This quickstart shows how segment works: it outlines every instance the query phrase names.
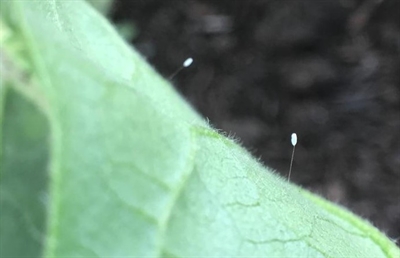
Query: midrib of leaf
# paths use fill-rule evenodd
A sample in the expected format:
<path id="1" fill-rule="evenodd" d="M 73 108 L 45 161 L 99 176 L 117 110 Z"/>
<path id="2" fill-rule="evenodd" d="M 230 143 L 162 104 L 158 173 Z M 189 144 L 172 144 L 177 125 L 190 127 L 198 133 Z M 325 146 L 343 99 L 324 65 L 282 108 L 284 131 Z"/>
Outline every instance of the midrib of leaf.
<path id="1" fill-rule="evenodd" d="M 54 252 L 56 240 L 55 237 L 57 234 L 57 213 L 60 212 L 59 199 L 57 188 L 58 183 L 62 178 L 62 174 L 59 168 L 59 158 L 62 154 L 56 149 L 54 144 L 50 144 L 50 157 L 51 163 L 49 167 L 50 175 L 49 194 L 51 201 L 49 206 L 47 226 L 46 242 L 44 245 L 43 253 L 45 257 L 54 257 Z M 38 74 L 40 79 L 40 83 L 47 88 L 47 90 L 51 92 L 52 83 L 51 82 L 50 77 L 47 71 L 46 66 L 38 53 L 39 53 L 35 44 L 34 38 L 30 33 L 24 13 L 21 1 L 13 1 L 14 7 L 18 12 L 19 16 L 19 25 L 21 29 L 21 37 L 25 40 L 27 49 L 35 66 L 35 70 Z M 49 121 L 51 134 L 51 143 L 60 142 L 62 133 L 61 128 L 57 122 L 54 115 L 55 106 L 52 106 L 47 113 L 47 117 Z"/>
<path id="2" fill-rule="evenodd" d="M 13 58 L 24 59 L 21 49 L 17 50 L 12 46 L 8 46 L 13 42 L 9 43 L 11 37 L 11 41 L 15 41 L 17 36 L 15 32 L 11 32 L 10 28 L 7 27 L 0 18 L 0 29 L 5 35 L 1 35 L 0 42 L 1 47 L 0 52 L 0 66 L 1 82 L 0 89 L 3 98 L 6 90 L 6 83 L 11 83 L 14 89 L 32 101 L 39 109 L 43 113 L 47 113 L 49 109 L 48 104 L 43 97 L 43 95 L 37 86 L 38 78 L 32 73 L 33 69 L 32 64 L 27 61 L 23 66 L 17 62 L 15 62 Z M 13 35 L 6 35 L 9 33 Z"/>
<path id="3" fill-rule="evenodd" d="M 55 253 L 58 231 L 57 223 L 58 215 L 62 210 L 59 204 L 58 183 L 63 180 L 62 176 L 63 174 L 59 164 L 59 157 L 63 154 L 56 149 L 57 142 L 61 142 L 62 128 L 56 114 L 56 105 L 52 105 L 48 110 L 47 115 L 50 121 L 52 137 L 53 138 L 51 148 L 52 157 L 51 168 L 51 180 L 50 189 L 51 203 L 48 217 L 49 217 L 47 229 L 48 229 L 44 253 L 44 257 L 53 257 Z M 171 196 L 169 204 L 165 208 L 164 214 L 156 225 L 159 226 L 159 246 L 156 252 L 159 258 L 165 249 L 164 242 L 166 232 L 171 213 L 173 210 L 177 200 L 181 194 L 187 180 L 193 171 L 195 154 L 195 138 L 194 133 L 191 133 L 191 151 L 184 167 L 186 172 L 182 173 L 182 177 L 179 184 L 175 189 L 171 189 Z M 48 68 L 39 54 L 34 38 L 30 33 L 26 20 L 23 9 L 19 1 L 14 1 L 15 7 L 20 15 L 19 20 L 19 25 L 21 29 L 21 35 L 25 42 L 28 51 L 34 64 L 34 69 L 39 75 L 41 84 L 49 91 L 52 87 L 56 87 L 50 78 Z M 131 211 L 138 213 L 139 215 L 147 217 L 146 213 L 134 209 Z M 159 110 L 165 117 L 170 115 Z M 35 102 L 37 102 L 37 98 L 30 98 Z M 22 93 L 25 93 L 25 89 L 21 88 Z M 149 217 L 150 221 L 156 222 Z"/>
<path id="4" fill-rule="evenodd" d="M 188 172 L 182 173 L 185 175 L 181 178 L 181 182 L 171 194 L 171 198 L 169 204 L 165 209 L 165 214 L 159 226 L 160 226 L 161 231 L 159 231 L 160 245 L 159 250 L 156 251 L 159 255 L 166 250 L 163 241 L 164 237 L 169 225 L 170 218 L 178 199 L 182 196 L 182 191 L 193 172 L 194 167 L 193 162 L 196 158 L 196 154 L 195 150 L 199 147 L 196 143 L 197 134 L 191 134 L 192 143 L 191 148 L 193 153 L 188 156 L 193 157 L 186 160 L 185 166 Z M 13 2 L 18 5 L 18 9 L 21 16 L 22 24 L 21 24 L 23 35 L 27 43 L 27 47 L 30 51 L 33 60 L 42 80 L 42 84 L 50 91 L 53 86 L 46 66 L 38 53 L 33 37 L 30 35 L 26 20 L 23 14 L 23 9 L 18 1 Z M 52 110 L 49 118 L 51 122 L 52 133 L 54 142 L 61 142 L 62 129 L 60 121 L 57 118 L 56 111 Z M 52 198 L 57 197 L 56 185 L 54 182 L 58 182 L 62 180 L 62 174 L 61 169 L 56 169 L 61 166 L 56 162 L 53 162 L 52 166 L 52 178 L 53 182 L 51 191 L 50 190 Z M 52 209 L 49 213 L 51 220 L 57 220 L 57 215 L 61 208 L 56 205 L 58 203 L 57 199 L 53 199 Z M 57 227 L 50 225 L 48 234 L 49 240 L 50 241 L 57 236 Z M 53 255 L 56 247 L 53 243 L 47 243 L 47 249 L 45 254 L 49 256 Z M 60 157 L 61 153 L 54 148 L 54 145 L 52 151 L 53 157 L 53 161 L 56 157 Z M 217 136 L 216 139 L 225 139 L 225 138 Z M 53 110 L 57 105 L 53 105 Z M 185 122 L 183 126 L 188 126 Z M 50 221 L 51 225 L 55 223 Z M 161 110 L 157 112 L 163 113 Z M 210 129 L 210 135 L 212 134 Z"/>

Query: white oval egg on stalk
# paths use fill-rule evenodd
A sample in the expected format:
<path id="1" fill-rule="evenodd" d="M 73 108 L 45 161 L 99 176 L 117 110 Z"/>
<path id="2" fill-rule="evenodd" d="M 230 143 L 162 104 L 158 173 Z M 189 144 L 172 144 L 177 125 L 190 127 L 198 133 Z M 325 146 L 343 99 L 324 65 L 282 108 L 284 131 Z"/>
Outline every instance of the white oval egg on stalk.
<path id="1" fill-rule="evenodd" d="M 188 58 L 184 61 L 183 66 L 184 67 L 189 67 L 193 62 L 193 58 Z"/>
<path id="2" fill-rule="evenodd" d="M 296 133 L 292 133 L 291 138 L 291 142 L 294 147 L 297 143 L 297 134 Z"/>
<path id="3" fill-rule="evenodd" d="M 170 77 L 169 75 L 169 80 L 173 79 L 173 77 L 175 77 L 181 70 L 190 66 L 193 62 L 194 61 L 193 58 L 190 57 L 188 58 L 183 62 L 182 66 L 175 71 Z"/>
<path id="4" fill-rule="evenodd" d="M 295 148 L 295 147 L 297 143 L 297 135 L 296 133 L 292 133 L 291 136 L 291 143 L 293 147 L 292 155 L 291 158 L 290 167 L 288 175 L 288 181 L 290 181 L 290 177 L 293 163 Z"/>

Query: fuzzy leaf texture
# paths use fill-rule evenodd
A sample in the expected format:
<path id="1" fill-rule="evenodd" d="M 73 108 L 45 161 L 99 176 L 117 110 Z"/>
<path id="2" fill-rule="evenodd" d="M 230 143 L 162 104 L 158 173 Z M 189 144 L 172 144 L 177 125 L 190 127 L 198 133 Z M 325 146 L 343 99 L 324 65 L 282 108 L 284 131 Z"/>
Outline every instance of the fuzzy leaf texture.
<path id="1" fill-rule="evenodd" d="M 1 140 L 0 257 L 246 257 L 399 257 L 399 249 L 387 238 L 371 225 L 347 211 L 288 182 L 261 165 L 244 149 L 212 128 L 174 91 L 169 82 L 156 73 L 144 60 L 121 39 L 110 24 L 84 1 L 33 0 L 29 1 L 1 0 L 0 38 L 1 42 Z"/>

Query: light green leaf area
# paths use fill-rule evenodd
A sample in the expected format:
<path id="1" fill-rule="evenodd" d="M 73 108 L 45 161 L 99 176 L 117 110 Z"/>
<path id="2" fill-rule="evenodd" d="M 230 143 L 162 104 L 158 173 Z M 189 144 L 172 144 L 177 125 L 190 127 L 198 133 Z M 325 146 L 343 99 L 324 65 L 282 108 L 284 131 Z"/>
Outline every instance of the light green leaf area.
<path id="1" fill-rule="evenodd" d="M 383 257 L 399 257 L 399 249 L 375 228 L 346 211 L 287 182 L 259 164 L 251 155 L 233 141 L 215 131 L 174 91 L 169 82 L 161 77 L 133 50 L 128 47 L 104 18 L 83 1 L 6 1 L 1 2 L 1 27 L 3 31 L 0 50 L 12 58 L 13 65 L 29 76 L 30 84 L 16 86 L 17 92 L 27 93 L 46 118 L 41 117 L 34 108 L 26 108 L 26 103 L 12 94 L 6 96 L 3 134 L 18 146 L 20 140 L 29 142 L 31 123 L 41 123 L 44 129 L 49 124 L 49 154 L 43 153 L 47 142 L 40 133 L 35 136 L 42 140 L 42 151 L 36 151 L 37 146 L 26 146 L 26 154 L 41 154 L 42 159 L 32 161 L 35 165 L 30 166 L 28 161 L 12 161 L 25 157 L 13 152 L 2 156 L 2 162 L 11 164 L 1 171 L 2 194 L 13 201 L 1 208 L 1 247 L 30 241 L 32 248 L 16 250 L 8 248 L 5 256 L 32 256 L 29 249 L 45 257 Z M 40 190 L 29 178 L 35 175 L 43 179 Z M 43 191 L 47 197 L 43 204 L 34 204 Z M 14 117 L 10 106 L 20 111 L 22 119 Z M 23 189 L 31 192 L 31 196 L 17 197 Z M 42 166 L 47 154 L 49 158 L 46 166 Z M 18 133 L 11 130 L 16 126 L 22 131 Z M 15 125 L 19 120 L 29 125 Z M 41 174 L 46 167 L 46 175 Z"/>

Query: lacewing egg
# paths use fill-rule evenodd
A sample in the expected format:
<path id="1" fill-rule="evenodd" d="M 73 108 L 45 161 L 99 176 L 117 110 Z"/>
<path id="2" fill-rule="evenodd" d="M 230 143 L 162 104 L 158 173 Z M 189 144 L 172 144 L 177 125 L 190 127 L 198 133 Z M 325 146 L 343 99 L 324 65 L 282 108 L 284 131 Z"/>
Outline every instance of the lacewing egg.
<path id="1" fill-rule="evenodd" d="M 292 133 L 291 138 L 291 142 L 294 147 L 297 143 L 297 134 L 296 133 Z"/>
<path id="2" fill-rule="evenodd" d="M 184 61 L 183 66 L 183 67 L 187 67 L 191 65 L 193 62 L 193 58 L 188 58 Z"/>

